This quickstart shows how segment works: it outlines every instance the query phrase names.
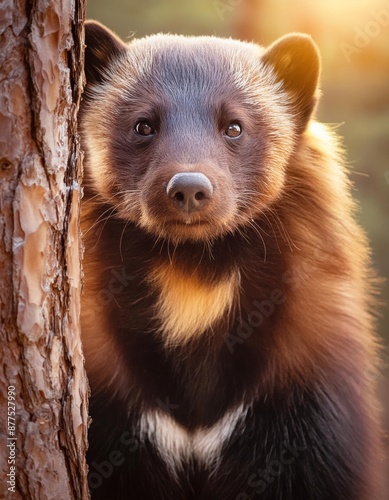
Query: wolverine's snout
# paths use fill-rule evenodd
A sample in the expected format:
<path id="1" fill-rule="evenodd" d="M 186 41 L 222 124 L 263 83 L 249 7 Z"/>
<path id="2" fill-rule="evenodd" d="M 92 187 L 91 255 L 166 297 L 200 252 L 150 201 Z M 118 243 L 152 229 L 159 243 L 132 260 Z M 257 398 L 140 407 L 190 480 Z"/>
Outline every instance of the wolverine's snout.
<path id="1" fill-rule="evenodd" d="M 207 176 L 202 173 L 196 172 L 185 172 L 183 173 L 177 173 L 171 178 L 166 187 L 166 193 L 173 203 L 176 209 L 187 214 L 200 211 L 207 206 L 213 194 L 213 185 Z"/>

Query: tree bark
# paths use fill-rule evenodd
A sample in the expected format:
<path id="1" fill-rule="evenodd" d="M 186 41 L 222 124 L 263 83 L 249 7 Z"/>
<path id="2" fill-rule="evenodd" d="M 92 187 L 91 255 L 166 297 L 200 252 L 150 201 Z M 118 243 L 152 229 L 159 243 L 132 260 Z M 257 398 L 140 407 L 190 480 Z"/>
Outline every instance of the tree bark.
<path id="1" fill-rule="evenodd" d="M 1 498 L 43 499 L 88 499 L 86 460 L 88 409 L 88 386 L 84 369 L 80 338 L 79 316 L 81 281 L 81 245 L 79 223 L 81 159 L 77 133 L 77 114 L 83 82 L 83 25 L 85 9 L 84 0 L 3 0 L 0 4 L 0 325 L 0 444 Z"/>

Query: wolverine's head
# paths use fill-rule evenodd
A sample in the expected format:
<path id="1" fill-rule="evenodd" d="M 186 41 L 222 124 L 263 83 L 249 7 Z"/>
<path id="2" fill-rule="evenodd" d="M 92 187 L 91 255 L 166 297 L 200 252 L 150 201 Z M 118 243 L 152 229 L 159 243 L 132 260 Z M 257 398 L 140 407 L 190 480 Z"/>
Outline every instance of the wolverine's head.
<path id="1" fill-rule="evenodd" d="M 125 44 L 111 32 L 96 22 L 87 22 L 86 27 L 86 90 L 80 118 L 83 145 L 86 155 L 86 188 L 109 206 L 115 207 L 117 217 L 135 224 L 156 237 L 169 239 L 176 242 L 211 240 L 248 225 L 270 207 L 283 191 L 288 162 L 305 129 L 315 107 L 319 72 L 319 57 L 315 45 L 307 35 L 293 34 L 282 38 L 266 49 L 254 44 L 211 37 L 188 37 L 169 35 L 155 35 Z"/>

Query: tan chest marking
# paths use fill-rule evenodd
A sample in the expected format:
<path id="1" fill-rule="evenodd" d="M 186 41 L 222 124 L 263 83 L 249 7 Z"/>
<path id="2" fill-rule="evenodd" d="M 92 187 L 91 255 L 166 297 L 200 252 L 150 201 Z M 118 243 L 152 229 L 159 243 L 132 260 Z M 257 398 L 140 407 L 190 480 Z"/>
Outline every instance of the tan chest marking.
<path id="1" fill-rule="evenodd" d="M 166 345 L 178 345 L 186 342 L 194 337 L 199 336 L 224 315 L 230 311 L 239 288 L 240 276 L 238 271 L 233 272 L 231 276 L 216 284 L 211 284 L 201 281 L 197 275 L 185 275 L 171 265 L 157 267 L 152 274 L 151 280 L 159 292 L 159 298 L 156 308 L 156 318 L 161 322 L 161 328 Z"/>

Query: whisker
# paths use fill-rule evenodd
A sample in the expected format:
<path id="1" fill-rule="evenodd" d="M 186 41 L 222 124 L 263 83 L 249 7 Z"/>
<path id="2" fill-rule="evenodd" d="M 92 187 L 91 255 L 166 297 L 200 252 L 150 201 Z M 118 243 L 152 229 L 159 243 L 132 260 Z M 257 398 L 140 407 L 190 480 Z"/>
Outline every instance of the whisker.
<path id="1" fill-rule="evenodd" d="M 84 233 L 84 237 L 86 235 L 93 229 L 101 222 L 105 221 L 113 217 L 113 212 L 117 209 L 114 207 L 110 207 L 110 208 L 104 211 L 93 223 Z M 110 212 L 108 216 L 107 217 L 102 219 L 102 217 L 108 212 Z"/>
<path id="2" fill-rule="evenodd" d="M 173 265 L 172 259 L 170 253 L 170 237 L 167 241 L 167 251 L 169 260 L 171 265 Z"/>
<path id="3" fill-rule="evenodd" d="M 122 252 L 122 243 L 124 234 L 127 227 L 130 222 L 131 221 L 127 221 L 122 231 L 119 243 L 119 250 L 122 263 L 124 260 Z"/>

